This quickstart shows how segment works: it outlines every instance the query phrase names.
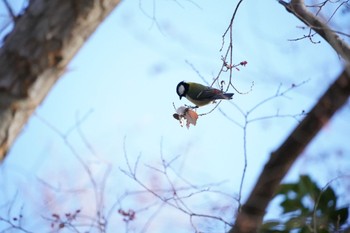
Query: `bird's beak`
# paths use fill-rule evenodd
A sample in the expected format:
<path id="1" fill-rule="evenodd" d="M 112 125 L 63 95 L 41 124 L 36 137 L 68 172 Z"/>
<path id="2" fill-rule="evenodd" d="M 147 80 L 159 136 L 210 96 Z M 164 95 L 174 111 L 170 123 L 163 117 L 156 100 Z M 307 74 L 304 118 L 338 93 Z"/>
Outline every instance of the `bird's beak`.
<path id="1" fill-rule="evenodd" d="M 179 96 L 180 101 L 182 97 L 183 96 Z"/>

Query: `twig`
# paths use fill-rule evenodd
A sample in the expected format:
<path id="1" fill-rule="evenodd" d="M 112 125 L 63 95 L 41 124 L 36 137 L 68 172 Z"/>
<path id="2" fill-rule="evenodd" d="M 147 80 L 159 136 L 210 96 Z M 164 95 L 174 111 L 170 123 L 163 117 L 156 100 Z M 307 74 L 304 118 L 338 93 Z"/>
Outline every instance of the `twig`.
<path id="1" fill-rule="evenodd" d="M 167 162 L 163 155 L 162 149 L 160 150 L 161 158 L 161 164 L 160 168 L 146 165 L 144 165 L 160 175 L 165 178 L 166 184 L 169 188 L 161 189 L 156 189 L 140 180 L 137 174 L 139 166 L 139 157 L 136 161 L 132 166 L 130 162 L 125 148 L 125 142 L 124 144 L 124 155 L 126 162 L 127 169 L 125 170 L 121 169 L 121 171 L 134 180 L 137 184 L 141 186 L 144 191 L 130 192 L 127 193 L 123 196 L 129 195 L 150 194 L 160 201 L 162 206 L 158 208 L 163 208 L 163 206 L 169 206 L 189 216 L 191 222 L 192 216 L 209 218 L 215 220 L 220 221 L 225 224 L 231 226 L 228 221 L 221 217 L 214 215 L 209 215 L 196 212 L 191 209 L 185 202 L 185 200 L 199 195 L 205 192 L 210 192 L 210 187 L 214 184 L 208 184 L 201 186 L 196 186 L 189 183 L 186 179 L 186 186 L 179 186 L 175 183 L 178 178 L 183 181 L 182 177 L 176 172 L 172 168 L 172 164 L 179 159 L 179 155 L 174 157 Z M 176 177 L 174 178 L 171 176 L 170 171 L 174 171 Z M 218 194 L 223 195 L 223 193 L 213 191 Z M 148 228 L 148 222 L 144 227 Z M 164 187 L 164 184 L 161 185 Z"/>
<path id="2" fill-rule="evenodd" d="M 278 188 L 281 181 L 296 159 L 309 143 L 336 112 L 339 109 L 346 103 L 350 95 L 350 75 L 344 70 L 334 83 L 328 89 L 309 113 L 276 151 L 272 153 L 261 174 L 248 199 L 242 208 L 242 211 L 238 215 L 234 226 L 228 233 L 234 233 L 257 232 L 261 224 L 267 206 L 272 199 Z"/>
<path id="3" fill-rule="evenodd" d="M 17 19 L 17 16 L 16 16 L 7 0 L 3 0 L 5 6 L 11 17 L 14 23 Z"/>
<path id="4" fill-rule="evenodd" d="M 350 62 L 350 48 L 348 44 L 347 44 L 337 35 L 323 22 L 318 17 L 313 15 L 312 13 L 308 11 L 304 4 L 304 0 L 293 0 L 289 3 L 282 0 L 277 1 L 286 8 L 288 12 L 290 12 L 316 32 L 329 43 L 338 54 L 349 64 Z"/>
<path id="5" fill-rule="evenodd" d="M 94 194 L 97 219 L 91 219 L 90 228 L 96 227 L 101 230 L 106 227 L 102 224 L 104 218 L 103 213 L 104 206 L 103 203 L 104 199 L 103 192 L 105 188 L 106 179 L 110 172 L 111 167 L 108 166 L 103 176 L 105 180 L 104 180 L 100 186 L 99 185 L 90 168 L 86 162 L 82 158 L 79 154 L 76 149 L 69 140 L 69 136 L 73 131 L 73 130 L 78 128 L 87 118 L 90 114 L 92 112 L 90 111 L 82 117 L 84 118 L 78 119 L 77 117 L 75 125 L 68 129 L 67 132 L 63 133 L 48 121 L 42 117 L 35 111 L 33 115 L 35 116 L 43 123 L 60 137 L 63 142 L 81 165 L 85 171 L 93 188 L 93 192 Z M 83 136 L 82 139 L 86 145 L 90 145 Z M 95 152 L 88 146 L 87 147 L 91 153 Z M 82 136 L 82 131 L 80 131 L 78 135 Z"/>
<path id="6" fill-rule="evenodd" d="M 12 199 L 7 205 L 8 205 L 7 214 L 7 218 L 0 216 L 0 224 L 1 222 L 3 223 L 2 226 L 4 226 L 4 223 L 8 225 L 7 228 L 4 228 L 0 229 L 1 232 L 11 232 L 15 230 L 16 230 L 16 232 L 33 233 L 21 226 L 22 224 L 22 220 L 23 216 L 22 211 L 23 213 L 23 205 L 20 209 L 20 212 L 18 216 L 19 217 L 12 217 L 13 213 L 13 207 L 15 203 L 16 199 L 17 201 L 18 192 L 16 192 L 16 193 Z"/>

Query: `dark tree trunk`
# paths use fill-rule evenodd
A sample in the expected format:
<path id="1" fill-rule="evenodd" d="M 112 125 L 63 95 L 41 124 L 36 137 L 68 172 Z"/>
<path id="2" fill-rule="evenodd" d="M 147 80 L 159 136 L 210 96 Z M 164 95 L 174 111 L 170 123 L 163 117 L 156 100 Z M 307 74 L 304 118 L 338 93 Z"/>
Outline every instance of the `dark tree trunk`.
<path id="1" fill-rule="evenodd" d="M 67 65 L 87 39 L 111 11 L 119 4 L 120 0 L 31 0 L 28 7 L 24 12 L 24 14 L 15 18 L 14 27 L 13 31 L 6 36 L 2 47 L 0 50 L 0 161 L 4 158 L 8 150 L 34 110 L 42 101 L 51 88 L 58 79 L 65 71 Z"/>
<path id="2" fill-rule="evenodd" d="M 268 205 L 277 191 L 280 183 L 291 167 L 297 158 L 335 113 L 347 102 L 350 95 L 350 47 L 335 32 L 330 29 L 326 23 L 312 13 L 308 11 L 304 4 L 304 0 L 292 0 L 288 3 L 282 0 L 277 1 L 284 6 L 287 11 L 291 13 L 320 35 L 343 59 L 345 65 L 344 70 L 318 101 L 318 102 L 303 120 L 294 130 L 284 142 L 271 156 L 269 160 L 266 164 L 258 180 L 246 202 L 242 207 L 236 218 L 234 226 L 230 229 L 229 233 L 254 233 L 258 232 L 263 220 Z"/>

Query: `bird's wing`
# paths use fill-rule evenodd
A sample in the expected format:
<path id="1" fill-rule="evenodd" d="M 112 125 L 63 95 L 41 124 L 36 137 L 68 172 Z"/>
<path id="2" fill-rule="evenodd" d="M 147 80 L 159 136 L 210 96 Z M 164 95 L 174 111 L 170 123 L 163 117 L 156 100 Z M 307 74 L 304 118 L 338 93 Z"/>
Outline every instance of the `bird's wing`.
<path id="1" fill-rule="evenodd" d="M 206 88 L 207 89 L 201 91 L 197 96 L 198 98 L 205 99 L 220 99 L 225 98 L 225 97 L 221 91 L 217 89 L 213 88 L 209 88 L 210 87 Z"/>

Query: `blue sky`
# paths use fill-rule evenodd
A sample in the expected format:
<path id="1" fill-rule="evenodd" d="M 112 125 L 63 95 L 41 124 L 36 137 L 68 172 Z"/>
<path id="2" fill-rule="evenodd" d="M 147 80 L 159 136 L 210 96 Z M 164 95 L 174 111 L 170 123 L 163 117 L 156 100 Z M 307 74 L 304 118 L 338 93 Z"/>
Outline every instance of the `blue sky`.
<path id="1" fill-rule="evenodd" d="M 40 215 L 42 208 L 52 211 L 66 211 L 74 206 L 79 209 L 80 202 L 72 203 L 74 199 L 66 200 L 62 191 L 59 195 L 48 188 L 47 183 L 61 190 L 90 189 L 86 172 L 69 149 L 69 145 L 73 145 L 78 155 L 98 178 L 104 173 L 107 167 L 111 168 L 106 188 L 108 192 L 106 200 L 111 203 L 126 191 L 141 188 L 119 170 L 128 168 L 124 156 L 124 146 L 131 164 L 140 156 L 140 174 L 146 183 L 163 183 L 153 168 L 161 166 L 161 159 L 169 160 L 180 155 L 174 166 L 178 173 L 194 184 L 199 185 L 226 181 L 215 189 L 237 196 L 244 164 L 243 130 L 229 120 L 218 110 L 199 118 L 196 126 L 189 129 L 181 126 L 172 116 L 174 112 L 173 103 L 177 106 L 190 103 L 178 98 L 175 91 L 176 84 L 182 80 L 203 82 L 191 65 L 209 82 L 218 74 L 221 64 L 221 36 L 227 27 L 236 3 L 231 1 L 214 2 L 205 0 L 199 3 L 190 1 L 123 1 L 90 38 L 69 65 L 66 72 L 57 83 L 24 128 L 2 166 L 0 184 L 5 191 L 2 196 L 11 200 L 17 189 L 19 202 L 33 207 L 35 213 Z M 233 58 L 235 63 L 247 61 L 248 65 L 233 72 L 234 86 L 244 93 L 254 84 L 252 91 L 244 95 L 236 94 L 231 102 L 222 102 L 219 108 L 232 119 L 244 125 L 245 119 L 235 106 L 247 112 L 263 100 L 289 88 L 293 84 L 306 83 L 288 92 L 284 97 L 275 98 L 262 105 L 249 115 L 249 119 L 275 115 L 278 111 L 280 115 L 294 115 L 308 110 L 341 70 L 338 57 L 326 43 L 312 44 L 307 39 L 294 42 L 287 41 L 308 33 L 298 28 L 302 24 L 274 1 L 243 1 L 234 23 L 233 40 Z M 327 126 L 311 145 L 293 168 L 288 179 L 293 180 L 301 173 L 311 174 L 323 185 L 338 172 L 344 171 L 350 160 L 341 157 L 335 162 L 330 155 L 340 149 L 348 154 L 347 141 L 349 109 L 349 104 Z M 249 123 L 246 136 L 248 165 L 242 194 L 245 199 L 270 153 L 278 147 L 298 122 L 290 117 L 272 117 L 271 119 Z M 78 120 L 86 116 L 79 127 L 95 154 L 88 150 L 76 127 Z M 91 200 L 91 193 L 81 193 L 76 196 L 82 202 Z M 184 216 L 180 225 L 184 232 L 188 232 L 188 217 Z M 326 168 L 316 157 L 324 152 L 323 159 L 335 169 Z M 54 196 L 46 207 L 42 200 L 44 195 Z M 65 142 L 51 127 L 64 134 L 70 132 Z M 171 216 L 177 211 L 165 209 L 164 216 Z M 199 109 L 198 114 L 212 110 L 211 106 Z M 124 206 L 132 208 L 135 203 L 129 200 Z M 207 198 L 215 203 L 216 197 L 208 194 Z M 194 205 L 203 206 L 200 199 L 193 202 Z M 320 172 L 320 168 L 329 169 L 332 173 Z M 161 231 L 161 226 L 153 226 L 156 233 Z M 181 183 L 173 173 L 172 178 Z M 222 78 L 229 78 L 226 73 Z"/>

